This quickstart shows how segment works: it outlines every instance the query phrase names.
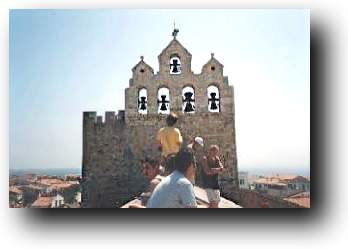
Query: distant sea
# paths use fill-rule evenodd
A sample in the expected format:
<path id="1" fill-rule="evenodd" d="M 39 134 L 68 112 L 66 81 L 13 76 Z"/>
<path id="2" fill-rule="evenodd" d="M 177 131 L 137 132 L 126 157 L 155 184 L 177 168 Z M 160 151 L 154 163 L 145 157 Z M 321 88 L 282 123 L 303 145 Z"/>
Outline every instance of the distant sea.
<path id="1" fill-rule="evenodd" d="M 310 176 L 310 168 L 285 168 L 287 169 L 281 168 L 256 167 L 238 167 L 238 171 L 247 171 L 251 175 L 264 175 L 269 176 L 278 174 L 281 175 L 295 175 Z M 33 173 L 39 175 L 49 175 L 64 176 L 68 174 L 76 174 L 81 175 L 81 168 L 64 168 L 48 169 L 44 169 L 10 169 L 10 175 L 20 175 Z"/>
<path id="2" fill-rule="evenodd" d="M 282 167 L 276 168 L 272 167 L 263 167 L 259 166 L 261 167 L 238 167 L 238 171 L 245 171 L 249 173 L 249 175 L 259 175 L 270 176 L 279 174 L 280 175 L 298 175 L 308 177 L 310 176 L 310 168 L 300 167 L 292 167 L 286 168 Z"/>
<path id="3" fill-rule="evenodd" d="M 40 168 L 42 169 L 10 169 L 10 175 L 19 175 L 30 174 L 45 175 L 60 176 L 64 176 L 68 174 L 74 174 L 81 175 L 81 168 L 64 168 L 48 169 L 44 169 Z"/>

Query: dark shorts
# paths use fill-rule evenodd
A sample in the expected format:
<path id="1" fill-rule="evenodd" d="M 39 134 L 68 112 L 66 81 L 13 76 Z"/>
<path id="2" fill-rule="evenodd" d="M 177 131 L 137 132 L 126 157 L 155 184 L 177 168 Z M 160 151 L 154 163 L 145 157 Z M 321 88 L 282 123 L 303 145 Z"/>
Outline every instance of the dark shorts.
<path id="1" fill-rule="evenodd" d="M 162 163 L 161 163 L 164 167 L 165 168 L 164 173 L 165 176 L 171 174 L 175 169 L 175 155 L 177 154 L 170 154 L 166 157 L 162 156 Z"/>

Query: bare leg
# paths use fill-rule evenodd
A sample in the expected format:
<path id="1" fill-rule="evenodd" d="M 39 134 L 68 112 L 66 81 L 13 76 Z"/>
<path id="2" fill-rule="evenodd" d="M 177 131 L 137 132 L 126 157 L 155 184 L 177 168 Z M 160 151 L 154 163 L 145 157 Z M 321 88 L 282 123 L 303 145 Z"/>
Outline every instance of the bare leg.
<path id="1" fill-rule="evenodd" d="M 218 203 L 216 202 L 212 202 L 209 204 L 209 208 L 218 208 Z"/>

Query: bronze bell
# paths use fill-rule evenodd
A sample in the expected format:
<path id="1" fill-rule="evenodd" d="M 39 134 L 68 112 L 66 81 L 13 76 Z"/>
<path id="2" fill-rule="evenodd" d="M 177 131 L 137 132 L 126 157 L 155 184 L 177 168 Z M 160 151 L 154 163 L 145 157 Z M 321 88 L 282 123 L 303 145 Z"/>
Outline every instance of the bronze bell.
<path id="1" fill-rule="evenodd" d="M 184 107 L 184 112 L 193 112 L 194 110 L 193 106 L 191 102 L 194 101 L 192 98 L 193 93 L 189 92 L 187 92 L 183 95 L 185 96 L 184 102 L 186 102 L 185 109 Z"/>
<path id="2" fill-rule="evenodd" d="M 141 100 L 139 101 L 140 109 L 141 110 L 146 110 L 146 97 L 142 97 L 140 98 Z"/>
<path id="3" fill-rule="evenodd" d="M 218 108 L 217 103 L 216 105 L 216 100 L 219 100 L 217 99 L 216 98 L 216 93 L 212 93 L 210 94 L 211 96 L 211 100 L 210 98 L 211 104 L 210 109 L 213 110 L 217 110 Z"/>
<path id="4" fill-rule="evenodd" d="M 178 67 L 180 64 L 178 64 L 178 60 L 174 59 L 173 60 L 173 64 L 170 65 L 173 67 L 172 72 L 174 73 L 178 73 L 179 72 Z"/>
<path id="5" fill-rule="evenodd" d="M 160 100 L 161 105 L 160 110 L 162 111 L 166 111 L 167 110 L 166 103 L 167 102 L 169 101 L 166 101 L 166 95 L 161 95 L 161 102 Z"/>

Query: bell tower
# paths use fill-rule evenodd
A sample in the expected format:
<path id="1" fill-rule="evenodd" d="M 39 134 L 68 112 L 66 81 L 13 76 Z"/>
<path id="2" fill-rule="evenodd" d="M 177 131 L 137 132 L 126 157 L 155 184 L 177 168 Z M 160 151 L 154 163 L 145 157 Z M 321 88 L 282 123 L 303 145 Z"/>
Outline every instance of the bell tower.
<path id="1" fill-rule="evenodd" d="M 168 74 L 174 78 L 178 78 L 174 76 L 183 76 L 187 75 L 191 73 L 191 62 L 192 56 L 189 52 L 176 38 L 180 30 L 174 27 L 172 34 L 173 38 L 166 48 L 162 51 L 158 57 L 159 61 L 159 74 L 162 75 L 168 75 Z"/>
<path id="2" fill-rule="evenodd" d="M 222 159 L 226 170 L 219 177 L 219 181 L 222 195 L 232 200 L 237 200 L 239 192 L 235 129 L 234 88 L 228 82 L 228 77 L 223 75 L 223 66 L 215 57 L 213 53 L 207 57 L 208 61 L 202 66 L 201 72 L 196 73 L 192 72 L 191 65 L 192 54 L 176 39 L 180 30 L 174 27 L 171 40 L 158 56 L 159 64 L 159 72 L 155 73 L 153 69 L 141 55 L 139 61 L 132 69 L 132 76 L 129 81 L 129 85 L 125 90 L 125 110 L 120 110 L 116 116 L 114 112 L 107 112 L 104 120 L 94 112 L 85 112 L 83 118 L 84 125 L 83 136 L 83 174 L 86 181 L 83 192 L 84 206 L 89 207 L 111 207 L 116 200 L 121 201 L 133 197 L 142 190 L 145 182 L 142 172 L 141 162 L 147 154 L 155 158 L 161 157 L 156 142 L 156 136 L 159 129 L 165 125 L 167 114 L 174 112 L 180 117 L 176 127 L 180 129 L 184 142 L 183 147 L 191 142 L 194 137 L 198 136 L 204 138 L 204 145 L 207 150 L 212 145 L 219 145 Z M 195 182 L 200 187 L 200 181 Z"/>

